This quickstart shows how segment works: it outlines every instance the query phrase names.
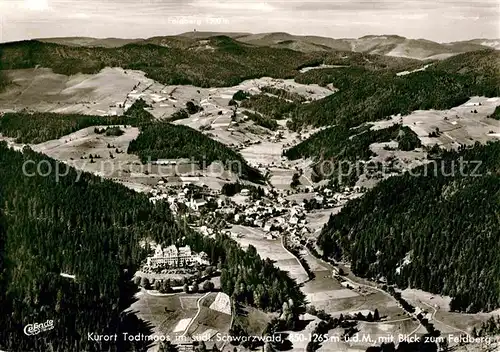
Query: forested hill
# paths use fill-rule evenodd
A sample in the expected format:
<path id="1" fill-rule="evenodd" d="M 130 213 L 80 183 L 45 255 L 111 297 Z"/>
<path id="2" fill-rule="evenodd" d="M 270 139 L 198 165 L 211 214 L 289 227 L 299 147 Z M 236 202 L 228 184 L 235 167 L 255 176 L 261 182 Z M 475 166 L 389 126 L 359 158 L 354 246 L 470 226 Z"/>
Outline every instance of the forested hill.
<path id="1" fill-rule="evenodd" d="M 421 65 L 421 61 L 408 59 L 348 52 L 316 53 L 305 53 L 288 49 L 255 46 L 239 42 L 224 36 L 217 36 L 204 40 L 198 40 L 186 38 L 164 38 L 160 41 L 152 40 L 144 44 L 134 43 L 115 48 L 67 46 L 33 40 L 0 44 L 0 70 L 32 68 L 37 66 L 51 68 L 57 73 L 69 75 L 79 73 L 96 73 L 106 66 L 142 70 L 151 78 L 163 84 L 190 84 L 202 87 L 223 86 L 234 86 L 246 79 L 268 76 L 279 78 L 294 78 L 303 67 L 337 63 L 344 65 L 361 66 L 371 70 L 403 70 L 415 68 Z"/>
<path id="2" fill-rule="evenodd" d="M 41 42 L 33 40 L 0 45 L 0 69 L 31 68 L 37 65 L 52 68 L 55 72 L 68 75 L 79 73 L 96 73 L 106 66 L 142 70 L 151 78 L 163 84 L 191 84 L 202 87 L 236 85 L 245 79 L 265 76 L 282 77 L 280 78 L 293 77 L 296 73 L 296 68 L 311 61 L 314 56 L 286 49 L 279 49 L 264 47 L 257 47 L 237 42 L 227 37 L 215 37 L 205 42 L 192 41 L 184 44 L 174 40 L 164 45 L 142 44 L 130 44 L 117 48 L 85 47 L 73 47 Z"/>
<path id="3" fill-rule="evenodd" d="M 98 116 L 78 114 L 65 114 L 41 112 L 29 113 L 24 111 L 13 113 L 6 113 L 0 117 L 0 132 L 5 136 L 15 138 L 17 143 L 25 143 L 36 144 L 59 138 L 87 127 L 102 125 L 127 125 L 138 126 L 151 121 L 155 118 L 148 112 L 144 108 L 145 103 L 142 99 L 138 99 L 133 104 L 125 113 L 123 116 Z"/>
<path id="4" fill-rule="evenodd" d="M 224 144 L 214 140 L 200 132 L 189 127 L 180 125 L 176 125 L 166 122 L 157 122 L 143 126 L 137 139 L 133 140 L 130 144 L 128 149 L 128 153 L 137 154 L 143 163 L 160 159 L 173 159 L 186 158 L 191 159 L 203 166 L 208 167 L 212 162 L 217 161 L 222 162 L 227 169 L 232 171 L 241 177 L 256 182 L 261 182 L 263 177 L 259 171 L 249 166 L 245 160 L 240 154 Z"/>
<path id="5" fill-rule="evenodd" d="M 453 296 L 451 309 L 469 312 L 490 311 L 500 306 L 500 141 L 457 152 L 443 152 L 442 159 L 437 160 L 437 172 L 434 176 L 434 166 L 427 166 L 427 177 L 424 167 L 417 168 L 410 174 L 390 178 L 380 183 L 361 198 L 349 202 L 338 215 L 332 216 L 319 237 L 318 244 L 327 257 L 351 260 L 353 272 L 364 277 L 377 278 L 385 277 L 389 283 L 395 283 L 401 287 L 419 288 L 431 292 Z M 460 163 L 460 158 L 468 162 Z M 451 172 L 453 165 L 456 172 Z M 464 171 L 460 172 L 461 164 Z"/>
<path id="6" fill-rule="evenodd" d="M 407 75 L 399 76 L 390 71 L 374 72 L 362 67 L 342 67 L 309 71 L 296 77 L 296 81 L 306 84 L 317 83 L 321 85 L 333 84 L 340 91 L 325 98 L 300 107 L 288 126 L 297 129 L 305 125 L 322 126 L 336 124 L 345 124 L 351 127 L 356 126 L 364 122 L 379 120 L 395 114 L 408 114 L 415 110 L 438 109 L 448 109 L 466 102 L 470 97 L 475 95 L 492 97 L 500 96 L 500 52 L 487 50 L 458 55 L 428 67 L 425 71 L 415 72 Z"/>
<path id="7" fill-rule="evenodd" d="M 421 142 L 417 135 L 408 127 L 396 124 L 386 128 L 372 129 L 370 124 L 365 124 L 351 130 L 344 125 L 335 126 L 321 131 L 312 137 L 284 152 L 285 156 L 292 160 L 303 158 L 314 158 L 317 162 L 312 164 L 313 172 L 311 178 L 315 182 L 328 177 L 332 183 L 338 186 L 345 185 L 354 186 L 360 175 L 348 169 L 346 161 L 352 164 L 361 160 L 367 161 L 376 154 L 370 149 L 370 145 L 376 143 L 396 141 L 399 150 L 410 151 L 421 146 Z M 322 161 L 329 161 L 327 164 Z"/>
<path id="8" fill-rule="evenodd" d="M 61 175 L 57 181 L 54 172 L 44 178 L 35 172 L 37 165 L 41 165 L 40 174 L 45 174 L 49 166 L 55 171 L 56 161 L 27 149 L 22 154 L 9 149 L 5 142 L 0 144 L 0 349 L 10 351 L 121 351 L 144 350 L 143 342 L 95 342 L 87 340 L 87 333 L 113 334 L 123 332 L 151 332 L 136 316 L 122 312 L 131 304 L 137 288 L 132 284 L 131 277 L 146 254 L 139 244 L 140 239 L 150 238 L 161 244 L 190 244 L 194 250 L 208 253 L 213 263 L 221 262 L 223 269 L 221 283 L 224 291 L 237 300 L 267 310 L 279 310 L 289 298 L 301 304 L 304 297 L 295 283 L 287 274 L 274 267 L 270 260 L 261 260 L 253 247 L 244 252 L 231 238 L 219 236 L 212 240 L 177 224 L 164 203 L 151 204 L 146 195 L 138 194 L 122 186 L 86 173 L 80 175 L 73 169 L 65 176 Z M 49 319 L 54 320 L 54 329 L 35 336 L 26 336 L 22 330 L 27 324 L 42 323 Z M 22 166 L 27 159 L 35 162 L 28 164 L 24 175 Z M 75 280 L 61 276 L 61 272 L 76 276 Z M 58 164 L 62 173 L 66 172 L 66 166 Z"/>

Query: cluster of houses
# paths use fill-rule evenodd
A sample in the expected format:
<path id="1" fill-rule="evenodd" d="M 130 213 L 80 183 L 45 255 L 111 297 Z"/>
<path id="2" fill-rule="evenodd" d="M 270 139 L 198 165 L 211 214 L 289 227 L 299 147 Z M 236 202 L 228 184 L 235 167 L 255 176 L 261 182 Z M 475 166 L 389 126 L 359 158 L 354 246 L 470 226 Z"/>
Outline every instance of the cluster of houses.
<path id="1" fill-rule="evenodd" d="M 321 208 L 326 209 L 342 205 L 351 199 L 361 195 L 362 191 L 360 187 L 356 186 L 352 188 L 347 186 L 342 192 L 335 192 L 329 188 L 325 188 L 321 190 L 314 192 L 314 196 L 311 200 L 310 205 L 314 202 L 314 208 Z"/>
<path id="2" fill-rule="evenodd" d="M 179 208 L 184 206 L 186 208 L 194 212 L 199 212 L 211 201 L 215 202 L 221 208 L 223 204 L 223 200 L 218 198 L 221 192 L 205 187 L 200 187 L 194 186 L 189 182 L 184 182 L 183 186 L 173 187 L 167 187 L 164 181 L 160 180 L 155 188 L 150 193 L 150 201 L 154 203 L 160 200 L 166 200 L 170 205 L 170 210 L 175 214 L 179 213 Z"/>
<path id="3" fill-rule="evenodd" d="M 234 216 L 227 218 L 228 222 L 232 224 L 248 226 L 261 228 L 265 234 L 267 239 L 274 239 L 282 235 L 286 234 L 291 241 L 297 244 L 308 234 L 313 230 L 308 226 L 307 213 L 313 209 L 323 209 L 337 206 L 355 197 L 361 195 L 359 188 L 347 188 L 342 192 L 335 193 L 332 189 L 324 188 L 316 191 L 312 196 L 311 200 L 298 203 L 287 199 L 282 192 L 266 192 L 266 197 L 262 199 L 253 200 L 249 197 L 248 190 L 242 189 L 241 195 L 247 197 L 249 201 L 238 205 L 233 212 Z M 316 205 L 312 208 L 307 206 L 314 202 Z M 238 237 L 239 233 L 230 233 L 234 237 Z"/>
<path id="4" fill-rule="evenodd" d="M 345 188 L 343 192 L 335 192 L 327 187 L 309 190 L 308 200 L 304 200 L 300 203 L 287 199 L 286 192 L 274 190 L 264 189 L 263 197 L 253 197 L 249 189 L 243 189 L 233 198 L 222 195 L 217 191 L 208 188 L 189 185 L 182 187 L 168 187 L 161 181 L 153 191 L 150 200 L 154 202 L 160 199 L 166 199 L 173 213 L 177 213 L 182 205 L 198 221 L 197 229 L 205 235 L 213 238 L 219 230 L 237 239 L 242 234 L 229 230 L 235 225 L 260 228 L 267 239 L 275 239 L 285 234 L 294 243 L 299 244 L 304 237 L 312 231 L 308 224 L 306 214 L 315 209 L 323 209 L 337 206 L 361 194 L 359 188 Z M 205 212 L 205 216 L 201 217 L 201 210 L 205 207 L 209 207 L 210 212 Z"/>
<path id="5" fill-rule="evenodd" d="M 209 265 L 209 262 L 207 254 L 203 252 L 197 253 L 192 252 L 191 248 L 187 246 L 177 248 L 174 244 L 164 248 L 159 244 L 158 244 L 154 252 L 153 256 L 147 257 L 146 264 L 146 268 L 157 268 L 161 267 L 180 268 L 187 267 L 199 264 L 200 265 Z"/>

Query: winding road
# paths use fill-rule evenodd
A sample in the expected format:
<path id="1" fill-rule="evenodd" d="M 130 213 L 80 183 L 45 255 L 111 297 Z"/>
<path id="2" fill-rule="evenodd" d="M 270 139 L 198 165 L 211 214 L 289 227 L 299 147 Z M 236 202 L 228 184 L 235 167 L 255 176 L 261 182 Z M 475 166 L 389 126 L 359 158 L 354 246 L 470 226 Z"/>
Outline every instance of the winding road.
<path id="1" fill-rule="evenodd" d="M 463 333 L 467 336 L 469 336 L 471 335 L 467 332 L 458 328 L 451 326 L 435 318 L 436 312 L 437 314 L 437 309 L 425 302 L 419 301 L 421 303 L 425 305 L 433 310 L 433 312 L 431 316 L 431 321 L 434 321 L 440 324 L 453 330 L 455 330 Z"/>
<path id="2" fill-rule="evenodd" d="M 211 292 L 207 292 L 201 297 L 197 300 L 197 306 L 198 310 L 196 314 L 191 320 L 187 326 L 185 330 L 181 336 L 184 337 L 188 332 L 188 331 L 193 323 L 194 322 L 195 322 L 199 315 L 201 311 L 201 307 L 200 304 L 202 300 L 208 296 Z"/>

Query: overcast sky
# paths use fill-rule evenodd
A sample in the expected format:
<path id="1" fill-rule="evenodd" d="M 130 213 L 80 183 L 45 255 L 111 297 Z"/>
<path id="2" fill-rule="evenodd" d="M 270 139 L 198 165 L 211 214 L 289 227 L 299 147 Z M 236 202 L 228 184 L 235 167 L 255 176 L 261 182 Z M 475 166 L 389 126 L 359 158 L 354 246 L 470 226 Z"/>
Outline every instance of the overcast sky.
<path id="1" fill-rule="evenodd" d="M 384 0 L 375 1 L 343 0 L 326 1 L 322 0 L 305 1 L 293 0 L 240 0 L 232 1 L 198 0 L 0 0 L 0 42 L 43 37 L 78 36 L 136 38 L 145 38 L 153 36 L 177 34 L 195 29 L 199 31 L 246 32 L 288 32 L 294 34 L 312 34 L 338 38 L 345 37 L 358 37 L 369 34 L 396 34 L 412 38 L 422 38 L 442 42 L 456 41 L 477 38 L 500 38 L 500 0 L 457 1 L 447 0 L 418 0 L 406 1 Z"/>

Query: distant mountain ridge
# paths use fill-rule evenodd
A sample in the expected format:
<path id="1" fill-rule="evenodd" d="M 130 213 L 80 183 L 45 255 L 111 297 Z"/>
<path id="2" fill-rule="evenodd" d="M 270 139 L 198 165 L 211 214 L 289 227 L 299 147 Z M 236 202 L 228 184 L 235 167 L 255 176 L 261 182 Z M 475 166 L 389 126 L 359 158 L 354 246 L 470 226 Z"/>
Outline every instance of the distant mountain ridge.
<path id="1" fill-rule="evenodd" d="M 181 43 L 185 41 L 199 40 L 223 35 L 243 43 L 258 46 L 266 46 L 278 48 L 285 48 L 302 52 L 327 51 L 347 51 L 390 56 L 411 58 L 420 60 L 443 59 L 462 53 L 467 52 L 488 49 L 500 50 L 500 39 L 485 39 L 481 38 L 448 43 L 440 43 L 424 39 L 411 39 L 396 35 L 368 35 L 358 38 L 334 38 L 318 36 L 310 36 L 294 35 L 282 32 L 264 33 L 247 33 L 233 32 L 229 33 L 221 32 L 201 32 L 193 31 L 171 36 L 161 36 L 143 39 L 99 38 L 79 37 L 57 38 L 48 38 L 38 39 L 42 41 L 72 46 L 84 46 L 114 48 L 133 43 L 148 43 L 167 46 L 174 41 Z"/>
<path id="2" fill-rule="evenodd" d="M 500 50 L 500 40 L 477 39 L 466 41 L 447 43 L 439 43 L 424 39 L 410 39 L 396 35 L 369 35 L 358 38 L 346 38 L 338 39 L 316 36 L 297 36 L 285 33 L 264 33 L 262 34 L 255 34 L 235 38 L 236 40 L 255 45 L 262 45 L 274 47 L 285 47 L 301 51 L 309 51 L 320 50 L 327 51 L 331 50 L 346 51 L 420 59 L 443 59 L 461 53 L 486 49 L 486 48 Z"/>
<path id="3" fill-rule="evenodd" d="M 99 47 L 110 48 L 114 48 L 137 42 L 145 41 L 142 38 L 134 39 L 112 38 L 103 38 L 81 37 L 56 37 L 52 38 L 46 38 L 38 39 L 42 42 L 52 43 L 69 46 Z"/>

